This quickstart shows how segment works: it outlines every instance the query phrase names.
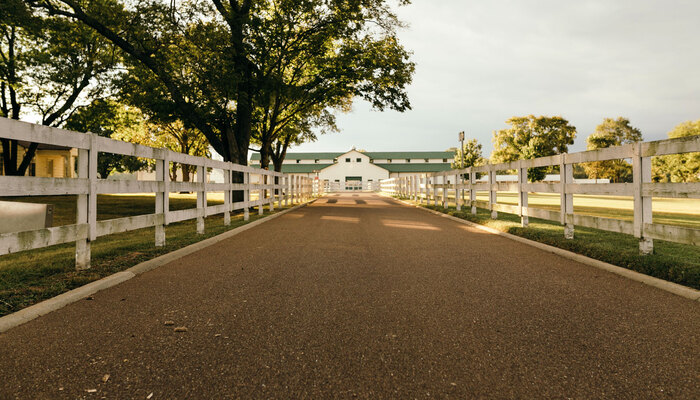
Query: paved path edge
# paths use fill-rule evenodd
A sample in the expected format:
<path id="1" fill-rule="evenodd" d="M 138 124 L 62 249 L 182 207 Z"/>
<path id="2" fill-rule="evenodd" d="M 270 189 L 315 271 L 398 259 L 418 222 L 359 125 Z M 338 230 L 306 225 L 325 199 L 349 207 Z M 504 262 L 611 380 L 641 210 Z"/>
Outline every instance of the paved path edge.
<path id="1" fill-rule="evenodd" d="M 608 263 L 566 250 L 518 236 L 476 223 L 433 210 L 402 200 L 385 195 L 385 196 L 405 205 L 417 208 L 451 220 L 479 229 L 483 231 L 501 236 L 526 244 L 580 263 L 598 268 L 624 277 L 671 293 L 694 301 L 700 302 L 700 291 L 678 284 L 644 274 Z"/>
<path id="2" fill-rule="evenodd" d="M 234 236 L 256 226 L 307 205 L 316 200 L 314 199 L 290 208 L 253 221 L 215 236 L 203 240 L 138 264 L 123 271 L 118 272 L 56 296 L 0 318 L 0 334 L 10 329 L 57 310 L 102 290 L 115 286 L 136 276 L 164 265 L 185 256 L 210 246 Z"/>

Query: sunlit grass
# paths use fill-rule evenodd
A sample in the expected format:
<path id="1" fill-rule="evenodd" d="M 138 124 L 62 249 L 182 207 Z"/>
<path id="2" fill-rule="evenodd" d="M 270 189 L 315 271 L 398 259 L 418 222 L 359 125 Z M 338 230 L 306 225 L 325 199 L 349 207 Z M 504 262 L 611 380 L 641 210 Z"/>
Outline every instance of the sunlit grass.
<path id="1" fill-rule="evenodd" d="M 154 247 L 154 227 L 101 237 L 91 244 L 91 269 L 80 271 L 75 270 L 75 247 L 73 243 L 0 256 L 0 315 L 5 315 L 109 275 L 126 269 L 139 263 L 224 232 L 247 223 L 240 213 L 231 217 L 231 226 L 224 226 L 222 215 L 205 218 L 205 235 L 196 235 L 196 221 L 192 220 L 171 224 L 166 227 L 166 247 Z M 98 219 L 102 220 L 127 216 L 153 213 L 155 201 L 153 195 L 109 196 L 98 196 Z M 54 204 L 56 213 L 54 226 L 75 223 L 75 196 L 30 197 L 32 202 L 46 202 Z M 175 194 L 170 197 L 171 210 L 176 210 L 196 207 L 196 196 Z M 256 210 L 250 213 L 250 222 L 260 218 Z M 26 201 L 26 198 L 12 200 Z M 266 206 L 266 215 L 270 214 Z"/>
<path id="2" fill-rule="evenodd" d="M 489 210 L 478 208 L 475 216 L 467 210 L 458 211 L 453 207 L 446 208 L 431 206 L 426 207 L 506 232 L 564 249 L 596 259 L 663 279 L 698 289 L 700 289 L 700 247 L 657 240 L 654 241 L 654 255 L 639 255 L 638 240 L 634 236 L 578 226 L 575 227 L 575 235 L 573 240 L 564 239 L 564 228 L 559 223 L 535 218 L 529 218 L 529 226 L 524 228 L 520 226 L 520 216 L 499 212 L 496 220 L 491 219 Z M 607 214 L 618 216 L 620 211 L 615 210 Z"/>
<path id="3" fill-rule="evenodd" d="M 652 202 L 653 218 L 654 223 L 683 226 L 693 228 L 700 229 L 700 199 L 660 198 L 654 198 Z M 633 197 L 617 196 L 574 195 L 574 213 L 577 214 L 625 220 L 633 220 Z M 553 193 L 529 193 L 528 202 L 529 207 L 556 211 L 560 211 L 560 195 Z M 517 193 L 499 192 L 497 198 L 498 204 L 517 205 Z M 487 192 L 477 192 L 477 201 L 488 201 Z M 448 204 L 454 206 L 454 194 L 450 193 Z"/>

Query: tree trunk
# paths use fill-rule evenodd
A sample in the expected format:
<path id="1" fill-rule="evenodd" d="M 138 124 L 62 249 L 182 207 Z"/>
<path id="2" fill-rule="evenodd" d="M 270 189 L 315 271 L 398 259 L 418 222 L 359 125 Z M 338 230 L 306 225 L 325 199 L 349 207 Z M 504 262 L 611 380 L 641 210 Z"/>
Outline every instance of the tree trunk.
<path id="1" fill-rule="evenodd" d="M 25 176 L 38 147 L 38 143 L 31 143 L 27 149 L 22 159 L 18 166 L 18 143 L 16 140 L 6 139 L 2 139 L 4 175 L 9 176 Z"/>
<path id="2" fill-rule="evenodd" d="M 182 164 L 181 167 L 181 169 L 183 177 L 183 182 L 190 182 L 190 165 Z"/>
<path id="3" fill-rule="evenodd" d="M 172 162 L 172 167 L 170 170 L 170 180 L 172 181 L 176 181 L 177 179 L 177 171 L 178 165 L 176 162 Z"/>
<path id="4" fill-rule="evenodd" d="M 267 145 L 263 144 L 261 147 L 260 152 L 261 159 L 260 160 L 260 165 L 262 169 L 269 169 L 271 150 Z"/>
<path id="5" fill-rule="evenodd" d="M 274 165 L 274 170 L 277 172 L 281 172 L 283 164 L 289 144 L 289 142 L 285 140 L 283 144 L 277 143 L 276 150 L 271 152 L 272 156 L 272 160 Z"/>
<path id="6" fill-rule="evenodd" d="M 281 158 L 276 158 L 273 160 L 274 170 L 274 171 L 279 172 L 281 172 L 283 161 L 283 159 Z"/>

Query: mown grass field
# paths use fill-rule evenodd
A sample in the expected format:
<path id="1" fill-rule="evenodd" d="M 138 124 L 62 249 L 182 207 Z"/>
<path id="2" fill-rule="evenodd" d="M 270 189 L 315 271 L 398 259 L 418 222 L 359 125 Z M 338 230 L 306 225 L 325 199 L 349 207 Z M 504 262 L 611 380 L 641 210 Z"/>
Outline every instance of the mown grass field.
<path id="1" fill-rule="evenodd" d="M 690 199 L 654 198 L 652 202 L 653 218 L 654 223 L 684 226 L 691 228 L 700 229 L 700 199 Z M 633 201 L 632 197 L 613 196 L 574 195 L 574 212 L 577 214 L 626 220 L 633 220 Z M 529 207 L 560 211 L 560 195 L 551 193 L 530 193 L 528 197 Z M 517 205 L 517 193 L 499 193 L 497 199 L 499 204 Z M 477 201 L 488 201 L 488 192 L 477 192 Z M 454 206 L 454 194 L 452 194 L 448 204 Z"/>
<path id="2" fill-rule="evenodd" d="M 475 216 L 467 210 L 457 211 L 452 205 L 447 208 L 429 205 L 424 207 L 447 213 L 451 215 L 536 241 L 544 243 L 652 276 L 694 288 L 700 289 L 700 247 L 657 240 L 654 241 L 654 254 L 645 256 L 639 254 L 637 239 L 631 235 L 610 232 L 597 229 L 576 226 L 574 240 L 564 239 L 564 228 L 557 222 L 529 217 L 529 226 L 525 228 L 520 226 L 520 216 L 499 212 L 497 220 L 491 219 L 489 210 L 478 208 Z M 632 215 L 631 210 L 619 209 L 604 210 L 603 204 L 609 205 L 615 204 L 615 200 L 603 203 L 596 203 L 589 207 L 594 215 L 618 218 Z M 680 225 L 697 227 L 697 214 L 662 213 L 662 218 L 666 218 L 670 221 L 678 221 Z M 552 200 L 544 196 L 543 201 Z M 681 208 L 687 205 L 681 201 Z M 509 200 L 506 196 L 504 203 Z"/>
<path id="3" fill-rule="evenodd" d="M 192 220 L 171 224 L 166 227 L 166 246 L 155 248 L 154 243 L 154 228 L 147 228 L 98 238 L 91 244 L 92 256 L 92 266 L 89 270 L 75 271 L 75 244 L 59 245 L 41 249 L 0 256 L 0 317 L 117 272 L 122 271 L 139 263 L 245 224 L 241 213 L 231 216 L 231 226 L 224 226 L 222 215 L 205 218 L 205 235 L 196 235 L 196 221 Z M 115 196 L 98 196 L 98 220 L 153 213 L 155 208 L 154 195 Z M 49 197 L 13 198 L 7 200 L 15 201 L 44 202 L 55 205 L 54 226 L 75 223 L 75 196 L 51 196 Z M 196 196 L 171 194 L 170 199 L 171 210 L 194 208 L 196 204 Z M 215 194 L 208 199 L 209 205 L 220 204 L 224 198 Z M 250 222 L 260 218 L 256 211 L 250 213 Z M 270 214 L 266 207 L 264 216 Z"/>

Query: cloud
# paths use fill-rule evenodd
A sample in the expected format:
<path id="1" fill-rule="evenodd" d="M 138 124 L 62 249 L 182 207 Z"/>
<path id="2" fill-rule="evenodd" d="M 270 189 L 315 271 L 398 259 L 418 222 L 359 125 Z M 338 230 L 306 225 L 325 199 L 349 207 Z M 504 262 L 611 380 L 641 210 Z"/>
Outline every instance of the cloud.
<path id="1" fill-rule="evenodd" d="M 304 145 L 299 149 L 307 151 L 344 150 L 354 145 L 371 150 L 440 150 L 455 145 L 458 131 L 463 130 L 483 143 L 487 154 L 491 152 L 491 131 L 504 127 L 504 121 L 512 115 L 562 115 L 579 129 L 574 150 L 584 149 L 586 138 L 605 117 L 626 116 L 642 131 L 646 140 L 665 138 L 668 131 L 683 120 L 700 119 L 700 24 L 696 21 L 700 11 L 700 1 L 551 1 L 547 0 L 505 1 L 414 0 L 412 5 L 399 9 L 399 16 L 411 26 L 400 35 L 403 44 L 413 51 L 417 67 L 414 83 L 408 88 L 414 110 L 404 113 L 371 111 L 365 103 L 356 103 L 354 112 L 338 117 L 342 133 L 321 137 L 317 143 Z"/>

